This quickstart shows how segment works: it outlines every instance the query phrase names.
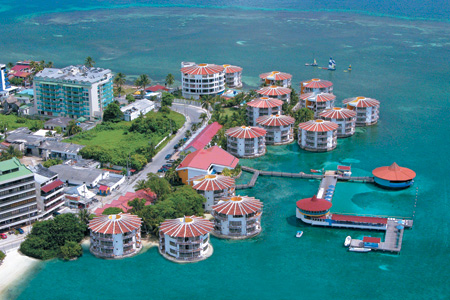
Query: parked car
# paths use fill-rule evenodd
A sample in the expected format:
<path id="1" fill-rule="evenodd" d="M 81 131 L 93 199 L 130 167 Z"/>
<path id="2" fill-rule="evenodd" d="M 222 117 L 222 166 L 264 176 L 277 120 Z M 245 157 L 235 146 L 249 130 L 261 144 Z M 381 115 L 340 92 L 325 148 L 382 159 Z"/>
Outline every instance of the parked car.
<path id="1" fill-rule="evenodd" d="M 167 160 L 167 163 L 173 163 L 176 161 L 172 159 L 169 160 Z"/>
<path id="2" fill-rule="evenodd" d="M 160 169 L 159 168 L 157 172 L 160 173 L 165 171 L 165 169 L 161 168 Z"/>
<path id="3" fill-rule="evenodd" d="M 17 231 L 21 234 L 25 233 L 23 232 L 25 231 L 21 228 L 17 228 Z"/>
<path id="4" fill-rule="evenodd" d="M 7 239 L 7 235 L 4 233 L 0 233 L 0 238 L 3 239 Z"/>
<path id="5" fill-rule="evenodd" d="M 166 160 L 170 159 L 172 155 L 171 154 L 167 154 L 165 157 L 165 161 Z"/>
<path id="6" fill-rule="evenodd" d="M 181 145 L 177 144 L 174 146 L 174 149 L 178 149 L 180 146 Z"/>
<path id="7" fill-rule="evenodd" d="M 163 167 L 168 167 L 168 168 L 172 167 L 172 164 L 168 163 L 170 164 L 164 164 Z"/>

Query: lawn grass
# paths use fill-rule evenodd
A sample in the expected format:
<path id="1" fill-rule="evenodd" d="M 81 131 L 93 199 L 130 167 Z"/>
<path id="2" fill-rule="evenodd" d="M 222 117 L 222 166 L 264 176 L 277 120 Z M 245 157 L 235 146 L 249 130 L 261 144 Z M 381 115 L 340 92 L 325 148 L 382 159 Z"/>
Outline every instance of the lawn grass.
<path id="1" fill-rule="evenodd" d="M 45 121 L 39 120 L 33 120 L 15 115 L 13 114 L 8 115 L 0 114 L 0 128 L 3 130 L 4 127 L 6 127 L 8 131 L 16 129 L 20 127 L 37 128 L 38 126 L 38 129 L 43 128 L 44 122 Z"/>
<path id="2" fill-rule="evenodd" d="M 226 116 L 231 117 L 231 116 L 234 112 L 238 113 L 239 111 L 239 109 L 234 107 L 227 107 L 223 109 L 225 110 L 224 111 L 223 115 Z"/>

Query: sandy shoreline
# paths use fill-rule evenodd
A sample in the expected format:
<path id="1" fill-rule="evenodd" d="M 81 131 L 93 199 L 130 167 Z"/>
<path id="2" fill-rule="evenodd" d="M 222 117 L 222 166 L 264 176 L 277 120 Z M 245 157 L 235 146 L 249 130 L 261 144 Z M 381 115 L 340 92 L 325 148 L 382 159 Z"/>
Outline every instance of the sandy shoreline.
<path id="1" fill-rule="evenodd" d="M 39 262 L 39 260 L 28 257 L 18 252 L 18 250 L 14 250 L 7 253 L 5 258 L 3 262 L 0 266 L 0 299 L 6 299 L 6 294 L 10 288 L 16 284 L 19 280 L 24 278 L 26 274 L 32 270 Z"/>

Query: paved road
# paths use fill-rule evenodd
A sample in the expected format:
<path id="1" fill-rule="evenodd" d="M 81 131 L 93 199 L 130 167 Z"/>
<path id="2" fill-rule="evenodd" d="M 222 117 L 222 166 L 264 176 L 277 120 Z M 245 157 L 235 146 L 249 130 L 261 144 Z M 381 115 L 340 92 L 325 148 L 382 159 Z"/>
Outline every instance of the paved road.
<path id="1" fill-rule="evenodd" d="M 189 105 L 174 103 L 171 108 L 173 110 L 186 116 L 186 122 L 182 128 L 178 132 L 176 136 L 160 151 L 156 154 L 151 163 L 147 164 L 145 168 L 137 174 L 129 178 L 129 180 L 122 184 L 120 188 L 107 197 L 102 198 L 103 204 L 101 203 L 92 208 L 94 209 L 110 202 L 118 197 L 118 195 L 122 195 L 128 192 L 134 192 L 134 185 L 140 180 L 146 179 L 149 172 L 155 173 L 166 163 L 165 156 L 174 152 L 173 147 L 184 137 L 186 130 L 191 128 L 192 124 L 200 122 L 200 115 L 206 111 L 201 108 Z"/>

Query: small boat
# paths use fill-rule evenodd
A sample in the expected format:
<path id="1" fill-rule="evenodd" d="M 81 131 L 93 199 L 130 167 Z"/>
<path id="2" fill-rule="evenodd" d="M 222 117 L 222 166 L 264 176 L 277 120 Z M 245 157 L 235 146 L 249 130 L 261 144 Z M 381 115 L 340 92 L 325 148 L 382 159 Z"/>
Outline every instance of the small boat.
<path id="1" fill-rule="evenodd" d="M 296 236 L 298 238 L 299 238 L 303 235 L 303 231 L 297 231 Z"/>
<path id="2" fill-rule="evenodd" d="M 363 252 L 361 253 L 369 252 L 372 250 L 368 248 L 358 247 L 349 247 L 348 251 L 355 252 Z"/>
<path id="3" fill-rule="evenodd" d="M 334 58 L 330 57 L 328 68 L 328 70 L 333 71 L 337 70 L 336 69 L 336 62 L 332 59 Z"/>
<path id="4" fill-rule="evenodd" d="M 321 170 L 310 169 L 310 172 L 313 173 L 321 173 Z"/>
<path id="5" fill-rule="evenodd" d="M 344 70 L 344 72 L 351 72 L 352 70 L 352 68 L 350 64 L 347 70 Z"/>
<path id="6" fill-rule="evenodd" d="M 347 236 L 345 240 L 344 245 L 346 247 L 350 246 L 352 240 L 351 236 Z"/>
<path id="7" fill-rule="evenodd" d="M 317 61 L 316 63 L 316 59 L 314 59 L 313 63 L 305 63 L 305 66 L 318 66 Z"/>

